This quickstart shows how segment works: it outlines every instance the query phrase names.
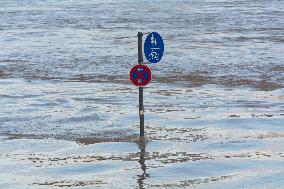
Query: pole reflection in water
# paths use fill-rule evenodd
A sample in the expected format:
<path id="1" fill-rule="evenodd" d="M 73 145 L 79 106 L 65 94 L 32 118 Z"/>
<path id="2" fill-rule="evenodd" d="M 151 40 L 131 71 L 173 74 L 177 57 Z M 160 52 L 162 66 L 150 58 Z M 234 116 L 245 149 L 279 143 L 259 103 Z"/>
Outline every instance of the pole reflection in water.
<path id="1" fill-rule="evenodd" d="M 146 151 L 146 145 L 147 141 L 143 138 L 145 137 L 141 137 L 141 138 L 138 142 L 137 144 L 139 149 L 140 149 L 140 157 L 138 162 L 140 163 L 141 167 L 141 168 L 143 172 L 141 175 L 137 175 L 138 177 L 137 182 L 139 186 L 139 189 L 143 189 L 144 187 L 144 180 L 147 178 L 149 178 L 149 174 L 146 173 L 147 167 L 145 163 Z"/>

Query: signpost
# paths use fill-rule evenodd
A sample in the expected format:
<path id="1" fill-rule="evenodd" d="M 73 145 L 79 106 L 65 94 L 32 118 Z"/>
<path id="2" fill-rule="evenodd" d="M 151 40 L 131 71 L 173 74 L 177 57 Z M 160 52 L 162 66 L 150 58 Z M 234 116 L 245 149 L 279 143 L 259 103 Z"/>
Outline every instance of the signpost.
<path id="1" fill-rule="evenodd" d="M 147 85 L 151 81 L 152 77 L 151 70 L 146 65 L 142 65 L 143 63 L 142 42 L 143 33 L 142 32 L 138 32 L 138 62 L 139 64 L 133 67 L 130 71 L 130 72 L 129 76 L 130 80 L 134 85 L 139 87 L 139 106 L 140 128 L 140 136 L 143 137 L 144 135 L 144 115 L 143 94 L 143 87 Z M 155 63 L 159 62 L 162 58 L 164 51 L 164 44 L 161 36 L 156 32 L 152 32 L 147 36 L 145 41 L 144 44 L 144 53 L 147 60 L 151 63 Z"/>

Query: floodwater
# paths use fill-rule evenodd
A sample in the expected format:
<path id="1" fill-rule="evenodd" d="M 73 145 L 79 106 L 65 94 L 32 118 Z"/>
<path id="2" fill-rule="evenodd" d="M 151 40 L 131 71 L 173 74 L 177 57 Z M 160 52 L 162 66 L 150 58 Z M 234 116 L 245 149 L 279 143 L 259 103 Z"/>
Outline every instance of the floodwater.
<path id="1" fill-rule="evenodd" d="M 207 0 L 139 1 L 125 0 L 121 1 L 31 0 L 1 0 L 0 6 L 0 189 L 73 188 L 219 188 L 284 188 L 284 21 L 284 0 Z M 165 51 L 162 61 L 154 65 L 148 65 L 152 70 L 153 80 L 144 90 L 146 138 L 139 138 L 138 89 L 129 83 L 128 77 L 129 69 L 137 63 L 137 31 L 147 32 L 157 31 L 164 37 Z"/>

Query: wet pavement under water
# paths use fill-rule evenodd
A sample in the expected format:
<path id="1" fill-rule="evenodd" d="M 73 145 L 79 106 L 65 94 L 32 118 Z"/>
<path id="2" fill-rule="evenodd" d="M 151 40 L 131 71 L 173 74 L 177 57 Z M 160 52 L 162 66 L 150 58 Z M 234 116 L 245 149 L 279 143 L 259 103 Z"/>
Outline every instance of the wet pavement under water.
<path id="1" fill-rule="evenodd" d="M 284 180 L 284 68 L 283 64 L 284 32 L 283 16 L 284 4 L 278 0 L 248 1 L 239 0 L 221 1 L 217 0 L 163 1 L 154 1 L 161 6 L 148 6 L 152 1 L 78 1 L 30 0 L 32 1 L 5 0 L 0 2 L 0 30 L 1 34 L 0 67 L 0 188 L 33 188 L 224 188 L 283 188 Z M 149 65 L 153 73 L 153 80 L 144 90 L 145 120 L 145 138 L 139 138 L 138 89 L 130 84 L 128 77 L 129 69 L 137 63 L 137 31 L 157 31 L 164 37 L 165 53 L 161 63 Z"/>

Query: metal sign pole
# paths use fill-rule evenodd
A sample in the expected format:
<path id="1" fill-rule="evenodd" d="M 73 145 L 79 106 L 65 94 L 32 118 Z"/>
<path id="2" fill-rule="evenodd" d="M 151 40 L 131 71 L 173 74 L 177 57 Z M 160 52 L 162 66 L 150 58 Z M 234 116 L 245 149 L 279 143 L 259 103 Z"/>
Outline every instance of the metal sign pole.
<path id="1" fill-rule="evenodd" d="M 140 135 L 141 137 L 144 136 L 144 113 L 143 96 L 143 87 L 139 87 L 139 108 L 140 124 Z M 143 34 L 142 32 L 138 32 L 138 63 L 141 64 L 143 63 L 143 59 L 142 44 L 142 40 Z"/>

